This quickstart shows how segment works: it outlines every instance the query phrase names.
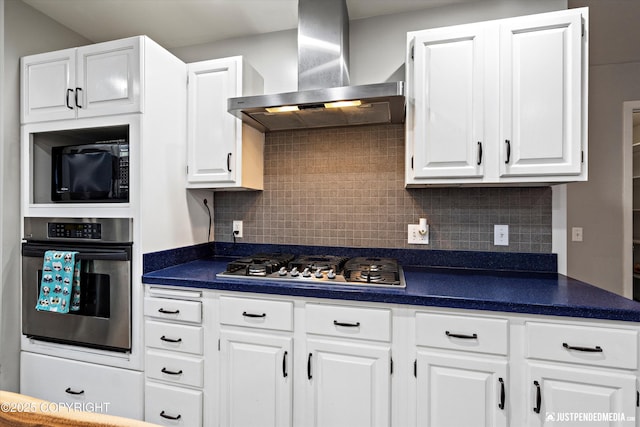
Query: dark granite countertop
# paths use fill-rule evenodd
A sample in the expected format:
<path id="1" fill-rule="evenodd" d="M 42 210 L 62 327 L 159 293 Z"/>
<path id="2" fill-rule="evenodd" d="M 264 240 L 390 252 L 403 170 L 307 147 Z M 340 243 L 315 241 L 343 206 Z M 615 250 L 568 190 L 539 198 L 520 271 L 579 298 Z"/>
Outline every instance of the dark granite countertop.
<path id="1" fill-rule="evenodd" d="M 196 255 L 185 256 L 170 252 L 157 253 L 160 257 L 145 259 L 144 284 L 180 286 L 218 290 L 319 298 L 466 309 L 615 320 L 640 322 L 640 303 L 625 298 L 597 287 L 548 271 L 549 265 L 533 271 L 512 271 L 504 269 L 486 269 L 470 268 L 463 265 L 445 266 L 411 265 L 410 258 L 401 259 L 405 275 L 406 289 L 396 289 L 356 287 L 352 285 L 327 285 L 280 281 L 261 281 L 232 278 L 217 278 L 216 274 L 224 271 L 229 258 L 225 256 L 211 256 L 212 252 L 222 253 L 229 248 L 201 247 Z M 171 257 L 171 262 L 158 262 Z"/>

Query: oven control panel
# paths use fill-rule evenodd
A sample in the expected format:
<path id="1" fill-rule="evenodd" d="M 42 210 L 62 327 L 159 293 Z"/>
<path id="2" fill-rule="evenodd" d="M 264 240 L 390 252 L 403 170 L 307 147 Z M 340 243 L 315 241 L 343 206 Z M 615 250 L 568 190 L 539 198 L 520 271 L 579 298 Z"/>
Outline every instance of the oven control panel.
<path id="1" fill-rule="evenodd" d="M 102 238 L 102 228 L 100 223 L 75 223 L 53 222 L 48 222 L 48 238 L 89 239 L 98 240 Z"/>

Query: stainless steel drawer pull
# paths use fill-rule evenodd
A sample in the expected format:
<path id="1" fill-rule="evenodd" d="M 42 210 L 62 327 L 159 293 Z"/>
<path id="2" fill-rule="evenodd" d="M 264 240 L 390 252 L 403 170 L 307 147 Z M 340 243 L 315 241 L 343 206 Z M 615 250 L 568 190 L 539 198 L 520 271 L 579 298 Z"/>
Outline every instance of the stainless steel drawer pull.
<path id="1" fill-rule="evenodd" d="M 166 310 L 163 308 L 159 308 L 158 311 L 159 312 L 163 314 L 179 314 L 180 312 L 180 310 Z"/>
<path id="2" fill-rule="evenodd" d="M 249 313 L 245 311 L 242 314 L 243 317 L 254 318 L 264 318 L 266 317 L 266 313 L 257 314 L 255 313 Z"/>
<path id="3" fill-rule="evenodd" d="M 182 339 L 180 338 L 175 339 L 169 338 L 163 335 L 160 339 L 163 341 L 173 343 L 178 343 L 182 342 Z"/>
<path id="4" fill-rule="evenodd" d="M 69 386 L 65 391 L 66 393 L 74 395 L 79 395 L 84 394 L 84 390 L 76 391 L 72 390 Z"/>
<path id="5" fill-rule="evenodd" d="M 164 367 L 161 370 L 162 373 L 172 375 L 181 375 L 183 372 L 183 370 L 175 371 L 171 371 Z"/>
<path id="6" fill-rule="evenodd" d="M 573 350 L 585 352 L 603 352 L 603 349 L 599 346 L 591 347 L 573 346 L 566 344 L 568 343 L 563 343 L 563 347 L 568 350 Z"/>
<path id="7" fill-rule="evenodd" d="M 166 411 L 161 411 L 160 416 L 166 419 L 173 420 L 177 420 L 181 419 L 181 415 L 179 414 L 176 416 L 167 415 L 165 412 Z"/>
<path id="8" fill-rule="evenodd" d="M 333 323 L 335 326 L 348 327 L 358 327 L 360 326 L 360 322 L 350 323 L 352 322 L 340 322 L 336 320 L 334 320 Z"/>
<path id="9" fill-rule="evenodd" d="M 452 333 L 448 331 L 445 331 L 446 336 L 453 338 L 466 339 L 477 339 L 478 337 L 476 333 L 470 334 L 472 335 L 462 334 Z"/>

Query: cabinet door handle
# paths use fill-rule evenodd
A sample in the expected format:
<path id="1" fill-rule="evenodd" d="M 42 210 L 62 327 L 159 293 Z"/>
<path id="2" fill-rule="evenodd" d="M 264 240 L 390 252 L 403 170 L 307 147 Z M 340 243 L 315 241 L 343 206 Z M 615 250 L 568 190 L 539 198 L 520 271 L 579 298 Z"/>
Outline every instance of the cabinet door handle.
<path id="1" fill-rule="evenodd" d="M 478 154 L 477 165 L 481 165 L 482 161 L 482 157 L 483 153 L 482 144 L 480 141 L 477 142 L 478 146 Z"/>
<path id="2" fill-rule="evenodd" d="M 78 102 L 79 98 L 78 94 L 82 92 L 82 88 L 76 87 L 75 94 L 75 103 L 78 109 L 79 108 L 83 108 L 83 106 Z"/>
<path id="3" fill-rule="evenodd" d="M 74 90 L 69 88 L 68 90 L 67 88 L 66 99 L 66 105 L 68 109 L 73 109 L 73 105 L 72 107 L 69 102 L 70 94 Z"/>
<path id="4" fill-rule="evenodd" d="M 287 358 L 288 352 L 286 351 L 284 351 L 283 357 L 282 368 L 283 376 L 284 378 L 288 377 L 287 366 Z"/>
<path id="5" fill-rule="evenodd" d="M 266 317 L 266 313 L 257 314 L 255 313 L 249 313 L 245 311 L 242 314 L 243 317 L 254 318 L 264 318 Z"/>
<path id="6" fill-rule="evenodd" d="M 505 386 L 503 378 L 500 377 L 498 380 L 500 384 L 500 402 L 498 405 L 499 409 L 504 410 L 505 406 L 505 396 L 506 398 L 505 391 Z"/>
<path id="7" fill-rule="evenodd" d="M 505 140 L 506 145 L 507 155 L 505 162 L 505 164 L 508 164 L 510 162 L 511 148 L 510 140 Z"/>
<path id="8" fill-rule="evenodd" d="M 568 350 L 574 350 L 584 352 L 603 352 L 603 349 L 599 346 L 592 347 L 572 346 L 566 343 L 563 343 L 563 347 Z"/>
<path id="9" fill-rule="evenodd" d="M 536 388 L 536 405 L 533 409 L 534 412 L 539 414 L 541 409 L 541 390 L 540 385 L 538 381 L 534 381 L 533 383 Z"/>
<path id="10" fill-rule="evenodd" d="M 336 320 L 334 320 L 333 323 L 335 326 L 350 327 L 358 327 L 360 326 L 360 322 L 350 323 L 352 322 L 340 322 Z"/>
<path id="11" fill-rule="evenodd" d="M 173 343 L 178 343 L 182 342 L 182 339 L 180 338 L 176 339 L 168 338 L 167 337 L 163 335 L 160 339 L 163 341 Z"/>
<path id="12" fill-rule="evenodd" d="M 181 419 L 181 415 L 179 414 L 176 416 L 167 415 L 164 410 L 162 412 L 161 410 L 160 416 L 166 419 L 173 420 L 177 420 Z"/>
<path id="13" fill-rule="evenodd" d="M 158 312 L 165 314 L 179 314 L 180 312 L 180 310 L 166 310 L 162 308 L 160 308 L 159 307 Z"/>
<path id="14" fill-rule="evenodd" d="M 74 395 L 79 395 L 84 394 L 85 391 L 84 390 L 76 391 L 72 390 L 69 386 L 65 391 L 66 393 Z"/>
<path id="15" fill-rule="evenodd" d="M 173 375 L 181 375 L 183 372 L 183 370 L 175 371 L 171 371 L 163 367 L 161 370 L 161 372 L 166 374 Z"/>
<path id="16" fill-rule="evenodd" d="M 477 339 L 478 337 L 476 333 L 470 334 L 472 335 L 462 334 L 452 333 L 448 331 L 445 331 L 446 336 L 453 338 L 466 339 Z"/>
<path id="17" fill-rule="evenodd" d="M 310 380 L 312 379 L 311 366 L 312 353 L 309 353 L 308 356 L 307 368 L 307 372 L 308 380 Z"/>
<path id="18" fill-rule="evenodd" d="M 228 153 L 227 158 L 227 168 L 228 172 L 232 172 L 230 164 L 232 153 Z"/>

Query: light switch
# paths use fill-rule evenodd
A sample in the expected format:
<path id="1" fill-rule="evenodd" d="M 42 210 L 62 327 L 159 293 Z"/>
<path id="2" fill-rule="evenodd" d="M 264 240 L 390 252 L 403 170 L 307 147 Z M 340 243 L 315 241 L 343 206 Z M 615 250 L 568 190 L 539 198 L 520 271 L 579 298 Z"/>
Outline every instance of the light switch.
<path id="1" fill-rule="evenodd" d="M 509 246 L 509 233 L 508 229 L 509 229 L 508 225 L 494 225 L 494 246 Z"/>

